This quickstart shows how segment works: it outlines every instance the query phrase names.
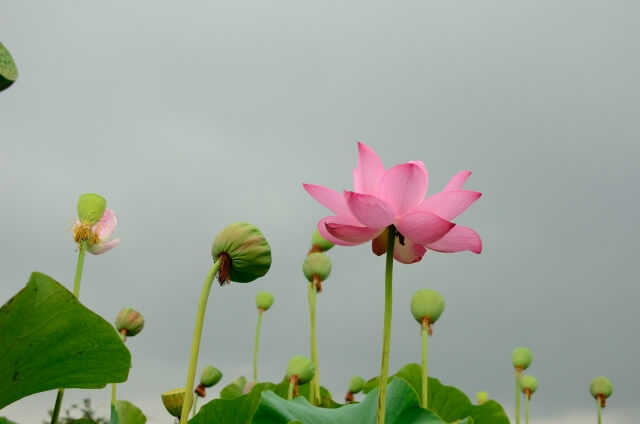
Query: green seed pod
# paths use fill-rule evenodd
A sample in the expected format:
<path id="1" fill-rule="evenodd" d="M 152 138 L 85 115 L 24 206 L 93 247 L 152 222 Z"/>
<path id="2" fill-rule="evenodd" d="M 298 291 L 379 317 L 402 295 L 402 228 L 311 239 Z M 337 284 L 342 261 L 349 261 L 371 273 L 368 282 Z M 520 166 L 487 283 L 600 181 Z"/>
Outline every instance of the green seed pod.
<path id="1" fill-rule="evenodd" d="M 319 232 L 316 227 L 312 235 L 312 250 L 317 251 L 320 249 L 319 251 L 327 251 L 332 248 L 334 244 L 324 238 Z"/>
<path id="2" fill-rule="evenodd" d="M 348 391 L 354 394 L 359 393 L 362 389 L 364 385 L 365 382 L 363 378 L 359 376 L 355 376 L 351 378 Z"/>
<path id="3" fill-rule="evenodd" d="M 205 367 L 201 373 L 200 378 L 200 383 L 206 387 L 211 387 L 218 383 L 222 379 L 223 375 L 220 370 L 210 365 Z"/>
<path id="4" fill-rule="evenodd" d="M 608 378 L 600 376 L 596 378 L 591 382 L 590 389 L 591 395 L 597 399 L 599 395 L 605 399 L 611 396 L 613 391 L 613 387 L 612 383 Z"/>
<path id="5" fill-rule="evenodd" d="M 292 358 L 289 362 L 287 369 L 287 379 L 290 379 L 294 375 L 298 377 L 298 384 L 304 384 L 310 381 L 314 377 L 315 373 L 315 366 L 311 360 L 303 356 L 297 355 Z"/>
<path id="6" fill-rule="evenodd" d="M 171 415 L 175 417 L 180 418 L 183 406 L 185 395 L 185 388 L 178 388 L 162 393 L 162 401 L 166 409 Z"/>
<path id="7" fill-rule="evenodd" d="M 137 311 L 129 307 L 122 309 L 115 319 L 115 327 L 117 328 L 118 332 L 122 333 L 127 337 L 131 337 L 136 335 L 143 329 L 145 321 L 143 316 Z"/>
<path id="8" fill-rule="evenodd" d="M 265 238 L 258 228 L 246 222 L 239 222 L 230 225 L 224 229 L 215 237 L 212 248 L 212 255 L 215 262 L 221 257 L 222 261 L 218 275 L 220 285 L 231 281 L 243 283 L 252 281 L 265 275 L 271 266 L 271 249 Z"/>
<path id="9" fill-rule="evenodd" d="M 530 365 L 532 361 L 532 354 L 531 350 L 525 347 L 517 347 L 513 350 L 512 357 L 512 363 L 514 367 L 519 370 L 526 370 Z"/>
<path id="10" fill-rule="evenodd" d="M 17 78 L 18 74 L 17 68 L 13 59 L 11 55 L 4 45 L 0 41 L 0 91 L 4 90 L 13 84 Z"/>
<path id="11" fill-rule="evenodd" d="M 77 207 L 78 218 L 82 223 L 86 222 L 93 226 L 101 220 L 106 208 L 106 199 L 99 195 L 91 193 L 86 193 L 79 196 Z"/>
<path id="12" fill-rule="evenodd" d="M 489 398 L 489 396 L 487 392 L 483 391 L 479 391 L 476 395 L 477 403 L 479 405 L 481 405 L 485 403 Z"/>
<path id="13" fill-rule="evenodd" d="M 520 380 L 520 383 L 522 390 L 523 393 L 531 395 L 535 393 L 538 387 L 538 382 L 537 380 L 534 376 L 530 375 L 523 375 Z"/>
<path id="14" fill-rule="evenodd" d="M 321 281 L 325 281 L 329 276 L 331 272 L 331 261 L 329 257 L 323 253 L 319 252 L 315 252 L 307 255 L 303 263 L 302 271 L 309 282 L 313 281 L 314 275 L 317 275 Z"/>
<path id="15" fill-rule="evenodd" d="M 422 323 L 423 319 L 428 319 L 429 324 L 433 324 L 438 320 L 445 308 L 445 302 L 443 296 L 436 291 L 428 289 L 421 289 L 414 293 L 411 299 L 410 306 L 411 312 L 418 323 Z"/>
<path id="16" fill-rule="evenodd" d="M 256 304 L 257 308 L 262 310 L 265 311 L 269 309 L 272 305 L 274 301 L 274 298 L 272 294 L 268 292 L 264 291 L 261 291 L 257 293 L 256 300 Z"/>

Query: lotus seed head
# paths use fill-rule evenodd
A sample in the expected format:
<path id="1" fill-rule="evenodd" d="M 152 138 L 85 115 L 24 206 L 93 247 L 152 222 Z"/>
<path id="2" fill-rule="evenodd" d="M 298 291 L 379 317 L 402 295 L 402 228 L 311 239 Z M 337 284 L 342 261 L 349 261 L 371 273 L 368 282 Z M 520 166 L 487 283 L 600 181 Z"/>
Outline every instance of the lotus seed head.
<path id="1" fill-rule="evenodd" d="M 527 369 L 530 365 L 532 361 L 532 354 L 531 350 L 525 347 L 517 347 L 513 350 L 512 357 L 512 363 L 514 368 L 521 371 Z"/>
<path id="2" fill-rule="evenodd" d="M 438 320 L 445 308 L 445 300 L 441 294 L 434 290 L 426 289 L 416 291 L 411 299 L 410 307 L 412 314 L 418 323 L 422 323 L 426 318 L 430 324 L 434 323 Z"/>
<path id="3" fill-rule="evenodd" d="M 274 301 L 274 296 L 270 293 L 265 291 L 261 291 L 257 293 L 256 298 L 256 304 L 257 308 L 262 310 L 265 311 L 269 309 L 272 305 Z"/>
<path id="4" fill-rule="evenodd" d="M 287 370 L 287 378 L 289 379 L 293 376 L 297 376 L 299 384 L 304 384 L 310 381 L 314 377 L 315 373 L 315 366 L 311 360 L 303 356 L 298 355 L 291 358 L 288 365 Z"/>
<path id="5" fill-rule="evenodd" d="M 318 276 L 321 281 L 326 281 L 330 274 L 332 266 L 330 258 L 326 254 L 319 252 L 315 252 L 307 255 L 303 263 L 302 271 L 309 282 L 313 281 L 314 276 Z"/>

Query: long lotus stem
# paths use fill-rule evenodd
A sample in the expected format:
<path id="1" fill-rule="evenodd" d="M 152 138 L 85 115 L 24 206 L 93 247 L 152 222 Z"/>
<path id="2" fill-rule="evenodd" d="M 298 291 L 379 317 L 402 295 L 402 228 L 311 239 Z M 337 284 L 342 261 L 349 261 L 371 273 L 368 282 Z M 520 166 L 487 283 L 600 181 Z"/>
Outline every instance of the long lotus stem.
<path id="1" fill-rule="evenodd" d="M 390 345 L 392 310 L 392 283 L 393 261 L 393 254 L 396 232 L 396 228 L 392 225 L 388 229 L 387 251 L 385 277 L 385 303 L 384 320 L 383 341 L 381 367 L 379 386 L 377 417 L 377 424 L 384 424 L 385 418 L 386 396 Z"/>
<path id="2" fill-rule="evenodd" d="M 116 406 L 116 388 L 117 384 L 116 383 L 112 383 L 111 404 L 112 408 L 111 409 L 111 413 L 112 415 L 114 411 Z M 119 332 L 119 335 L 124 344 L 126 340 L 126 330 L 123 330 L 123 332 Z M 110 421 L 114 421 L 112 418 Z"/>
<path id="3" fill-rule="evenodd" d="M 314 405 L 320 402 L 320 395 L 319 374 L 317 349 L 316 332 L 316 298 L 317 292 L 316 277 L 314 277 L 313 281 L 308 284 L 308 296 L 310 316 L 311 334 L 310 338 L 312 362 L 314 363 L 315 369 L 315 373 L 310 383 L 309 394 L 309 402 Z"/>
<path id="4" fill-rule="evenodd" d="M 80 286 L 83 270 L 84 260 L 86 252 L 87 246 L 87 240 L 83 240 L 80 244 L 79 249 L 74 282 L 74 289 L 73 293 L 76 298 L 80 297 L 79 296 Z M 57 424 L 62 402 L 63 397 L 64 393 L 64 389 L 59 389 L 56 399 L 53 412 L 52 413 L 51 424 Z"/>
<path id="5" fill-rule="evenodd" d="M 515 387 L 516 393 L 515 391 L 516 397 L 516 421 L 515 419 L 516 424 L 520 424 L 520 394 L 521 388 L 520 386 L 521 370 L 517 368 L 515 370 L 515 377 L 516 389 Z"/>
<path id="6" fill-rule="evenodd" d="M 291 401 L 293 398 L 293 396 L 294 388 L 297 380 L 292 377 L 289 382 L 287 400 Z"/>
<path id="7" fill-rule="evenodd" d="M 529 424 L 529 395 L 525 395 L 525 423 L 528 424 Z"/>
<path id="8" fill-rule="evenodd" d="M 207 302 L 210 290 L 215 276 L 220 268 L 221 261 L 219 258 L 211 268 L 204 282 L 198 307 L 191 352 L 185 388 L 185 395 L 180 420 L 180 424 L 186 424 L 188 419 L 188 414 L 192 404 L 194 393 L 193 389 L 195 378 L 197 362 Z"/>
<path id="9" fill-rule="evenodd" d="M 602 422 L 602 414 L 601 401 L 598 397 L 598 399 L 596 399 L 597 403 L 597 414 L 598 424 L 601 424 Z"/>
<path id="10" fill-rule="evenodd" d="M 426 409 L 428 408 L 428 372 L 427 363 L 428 341 L 428 320 L 423 321 L 421 326 L 422 344 L 422 399 L 421 406 Z"/>
<path id="11" fill-rule="evenodd" d="M 253 380 L 257 383 L 258 380 L 257 365 L 258 349 L 261 323 L 261 319 L 264 311 L 263 309 L 259 309 L 258 320 L 257 320 L 255 340 L 254 350 L 253 363 Z"/>
<path id="12" fill-rule="evenodd" d="M 195 396 L 194 402 L 193 404 L 192 415 L 192 419 L 195 416 L 197 408 L 197 403 L 199 396 Z"/>

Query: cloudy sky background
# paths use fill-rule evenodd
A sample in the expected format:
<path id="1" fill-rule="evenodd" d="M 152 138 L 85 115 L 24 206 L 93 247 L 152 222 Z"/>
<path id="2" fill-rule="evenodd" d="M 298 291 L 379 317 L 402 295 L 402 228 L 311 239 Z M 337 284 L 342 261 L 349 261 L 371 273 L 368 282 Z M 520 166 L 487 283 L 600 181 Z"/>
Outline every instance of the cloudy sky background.
<path id="1" fill-rule="evenodd" d="M 309 353 L 306 287 L 301 267 L 316 221 L 329 213 L 302 190 L 302 181 L 349 190 L 359 140 L 376 150 L 386 166 L 423 159 L 430 173 L 430 193 L 440 190 L 455 173 L 466 168 L 474 171 L 466 187 L 483 192 L 483 197 L 456 221 L 477 230 L 485 242 L 482 255 L 428 253 L 419 264 L 395 266 L 391 372 L 420 358 L 419 328 L 407 310 L 411 295 L 421 287 L 442 292 L 448 305 L 430 341 L 430 373 L 472 396 L 484 389 L 511 414 L 514 406 L 511 349 L 522 344 L 531 348 L 535 356 L 530 371 L 541 382 L 532 404 L 532 423 L 595 423 L 595 403 L 587 391 L 592 377 L 606 374 L 616 387 L 604 413 L 608 424 L 632 422 L 640 412 L 636 396 L 640 350 L 636 320 L 639 295 L 637 258 L 638 212 L 640 76 L 638 2 L 627 1 L 339 2 L 173 2 L 149 0 L 133 2 L 7 2 L 0 16 L 0 39 L 13 54 L 20 71 L 18 83 L 0 95 L 0 234 L 1 304 L 23 287 L 33 269 L 47 273 L 71 289 L 77 254 L 69 231 L 79 193 L 102 193 L 118 216 L 121 245 L 104 256 L 87 256 L 80 300 L 111 322 L 122 306 L 133 306 L 147 318 L 144 332 L 127 342 L 134 359 L 128 383 L 119 385 L 118 396 L 141 406 L 152 424 L 172 421 L 160 403 L 160 392 L 184 385 L 197 303 L 203 280 L 211 265 L 210 246 L 216 233 L 233 221 L 248 221 L 260 227 L 273 248 L 273 265 L 267 276 L 252 284 L 214 287 L 209 301 L 198 370 L 210 363 L 224 371 L 221 387 L 240 375 L 250 377 L 258 290 L 269 290 L 277 299 L 263 319 L 259 364 L 260 380 L 281 380 L 290 356 Z M 382 326 L 384 261 L 365 246 L 332 249 L 333 272 L 318 300 L 320 380 L 341 400 L 351 375 L 378 375 Z M 18 401 L 0 413 L 22 423 L 40 423 L 55 401 L 55 390 Z M 110 391 L 68 390 L 64 407 L 87 396 L 107 416 Z"/>

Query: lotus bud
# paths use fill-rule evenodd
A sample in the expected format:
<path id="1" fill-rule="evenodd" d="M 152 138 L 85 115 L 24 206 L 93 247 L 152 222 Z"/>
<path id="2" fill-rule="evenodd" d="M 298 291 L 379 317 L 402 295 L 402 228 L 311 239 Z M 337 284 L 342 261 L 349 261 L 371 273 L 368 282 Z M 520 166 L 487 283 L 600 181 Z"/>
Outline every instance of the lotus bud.
<path id="1" fill-rule="evenodd" d="M 526 395 L 529 400 L 534 393 L 535 393 L 538 387 L 538 381 L 534 376 L 530 375 L 523 375 L 520 380 L 520 384 L 522 389 L 522 392 Z"/>
<path id="2" fill-rule="evenodd" d="M 297 382 L 300 384 L 304 384 L 310 381 L 314 377 L 315 373 L 315 366 L 311 360 L 303 356 L 297 355 L 292 358 L 289 362 L 287 370 L 287 377 L 290 381 L 292 377 L 297 377 Z"/>
<path id="3" fill-rule="evenodd" d="M 271 250 L 268 243 L 258 228 L 246 222 L 238 222 L 230 225 L 224 229 L 215 237 L 212 248 L 212 254 L 214 261 L 221 260 L 221 264 L 218 273 L 218 280 L 222 286 L 230 281 L 243 283 L 252 281 L 265 275 L 271 266 Z"/>
<path id="4" fill-rule="evenodd" d="M 526 370 L 530 365 L 532 361 L 532 354 L 531 350 L 525 347 L 517 347 L 513 350 L 512 357 L 512 363 L 515 369 L 518 371 Z"/>
<path id="5" fill-rule="evenodd" d="M 256 304 L 257 308 L 263 311 L 265 311 L 269 309 L 272 305 L 274 301 L 274 298 L 272 294 L 268 292 L 264 291 L 261 291 L 257 293 L 256 300 Z"/>
<path id="6" fill-rule="evenodd" d="M 312 235 L 312 250 L 308 253 L 318 252 L 322 252 L 327 251 L 332 248 L 334 244 L 324 238 L 320 233 L 316 227 Z"/>
<path id="7" fill-rule="evenodd" d="M 253 388 L 256 384 L 256 381 L 248 381 L 244 386 L 242 392 L 243 395 L 246 394 L 250 393 Z"/>
<path id="8" fill-rule="evenodd" d="M 123 335 L 125 339 L 136 335 L 143 329 L 145 321 L 143 316 L 137 311 L 129 307 L 128 307 L 121 310 L 117 316 L 115 322 L 115 326 L 119 332 Z"/>
<path id="9" fill-rule="evenodd" d="M 321 282 L 326 280 L 329 276 L 331 271 L 331 261 L 328 256 L 320 252 L 308 254 L 304 260 L 302 269 L 305 276 L 309 282 L 314 282 L 319 293 L 322 289 Z"/>
<path id="10" fill-rule="evenodd" d="M 177 418 L 180 418 L 183 406 L 185 395 L 185 388 L 178 388 L 162 393 L 162 401 L 167 411 L 173 416 Z"/>
<path id="11" fill-rule="evenodd" d="M 354 393 L 359 393 L 362 389 L 364 385 L 365 382 L 363 378 L 359 376 L 355 376 L 351 378 L 349 385 L 349 392 Z"/>
<path id="12" fill-rule="evenodd" d="M 78 218 L 82 223 L 87 223 L 92 226 L 98 223 L 104 214 L 106 207 L 106 199 L 99 195 L 91 193 L 86 193 L 79 197 L 77 206 Z"/>
<path id="13" fill-rule="evenodd" d="M 594 398 L 600 402 L 600 406 L 604 408 L 606 405 L 606 399 L 612 395 L 613 390 L 613 386 L 611 381 L 607 378 L 602 376 L 596 378 L 591 382 L 590 389 L 591 394 Z"/>
<path id="14" fill-rule="evenodd" d="M 479 405 L 481 405 L 485 403 L 489 398 L 489 396 L 487 392 L 483 391 L 479 391 L 476 395 L 477 403 Z"/>
<path id="15" fill-rule="evenodd" d="M 218 383 L 222 379 L 223 375 L 220 370 L 212 366 L 206 366 L 203 370 L 200 377 L 200 383 L 207 387 L 211 387 Z"/>
<path id="16" fill-rule="evenodd" d="M 431 324 L 435 323 L 438 320 L 445 308 L 445 302 L 443 296 L 436 291 L 428 289 L 421 289 L 414 293 L 411 299 L 410 306 L 411 312 L 418 323 L 428 328 L 430 335 L 431 333 Z"/>
<path id="17" fill-rule="evenodd" d="M 4 45 L 0 41 L 0 91 L 4 90 L 13 84 L 17 78 L 18 74 L 17 68 L 13 59 L 11 55 Z"/>

